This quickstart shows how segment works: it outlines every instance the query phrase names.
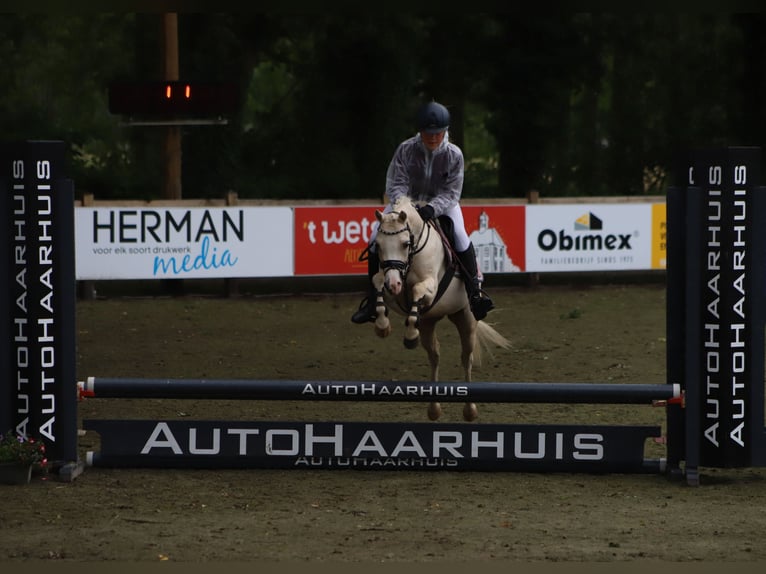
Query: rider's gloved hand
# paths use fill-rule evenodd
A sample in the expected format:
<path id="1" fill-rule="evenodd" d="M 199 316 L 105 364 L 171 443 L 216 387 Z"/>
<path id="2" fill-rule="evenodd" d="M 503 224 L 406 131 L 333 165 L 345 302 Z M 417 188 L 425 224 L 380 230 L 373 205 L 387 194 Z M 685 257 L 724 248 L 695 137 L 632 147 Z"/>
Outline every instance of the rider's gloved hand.
<path id="1" fill-rule="evenodd" d="M 433 207 L 429 205 L 426 205 L 417 207 L 418 213 L 423 221 L 426 222 L 434 218 L 435 211 Z"/>

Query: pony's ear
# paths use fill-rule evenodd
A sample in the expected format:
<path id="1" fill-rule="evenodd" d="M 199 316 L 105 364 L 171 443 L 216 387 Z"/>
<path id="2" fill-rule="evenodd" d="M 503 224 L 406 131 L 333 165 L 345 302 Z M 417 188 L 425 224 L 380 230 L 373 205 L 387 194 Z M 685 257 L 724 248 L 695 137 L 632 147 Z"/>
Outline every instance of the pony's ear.
<path id="1" fill-rule="evenodd" d="M 375 213 L 376 217 L 378 221 L 382 221 L 383 214 L 380 210 L 376 210 Z"/>

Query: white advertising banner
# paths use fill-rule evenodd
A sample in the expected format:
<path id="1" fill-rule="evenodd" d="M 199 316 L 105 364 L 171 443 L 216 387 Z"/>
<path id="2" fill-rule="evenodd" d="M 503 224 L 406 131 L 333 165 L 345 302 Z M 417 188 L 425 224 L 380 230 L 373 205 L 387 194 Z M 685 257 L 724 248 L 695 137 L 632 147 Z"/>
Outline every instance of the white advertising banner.
<path id="1" fill-rule="evenodd" d="M 294 272 L 293 211 L 291 207 L 231 207 L 218 208 L 78 207 L 75 211 L 76 280 L 123 279 L 177 279 L 292 276 Z"/>
<path id="2" fill-rule="evenodd" d="M 586 271 L 652 269 L 652 204 L 568 204 L 564 205 L 526 205 L 526 272 Z"/>

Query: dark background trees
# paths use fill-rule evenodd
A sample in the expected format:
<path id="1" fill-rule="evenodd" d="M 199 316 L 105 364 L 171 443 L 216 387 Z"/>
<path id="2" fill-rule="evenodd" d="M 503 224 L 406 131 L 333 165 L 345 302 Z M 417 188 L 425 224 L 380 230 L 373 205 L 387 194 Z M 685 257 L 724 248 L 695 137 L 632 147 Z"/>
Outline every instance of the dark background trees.
<path id="1" fill-rule="evenodd" d="M 367 15 L 267 13 L 178 14 L 179 70 L 182 79 L 238 82 L 242 104 L 226 125 L 182 126 L 183 197 L 218 197 L 231 190 L 246 198 L 380 199 L 383 191 L 385 169 L 397 143 L 414 132 L 413 115 L 419 103 L 436 98 L 452 111 L 451 139 L 463 147 L 466 159 L 465 197 L 519 197 L 535 188 L 545 195 L 660 195 L 671 182 L 678 158 L 689 148 L 728 145 L 762 145 L 766 128 L 766 21 L 762 14 L 466 14 L 424 17 L 413 13 Z M 68 143 L 69 167 L 79 193 L 93 193 L 98 198 L 160 198 L 164 157 L 161 153 L 163 126 L 131 126 L 108 112 L 107 87 L 114 79 L 157 80 L 162 78 L 161 14 L 105 14 L 72 16 L 29 14 L 0 15 L 0 126 L 4 140 L 61 139 Z"/>

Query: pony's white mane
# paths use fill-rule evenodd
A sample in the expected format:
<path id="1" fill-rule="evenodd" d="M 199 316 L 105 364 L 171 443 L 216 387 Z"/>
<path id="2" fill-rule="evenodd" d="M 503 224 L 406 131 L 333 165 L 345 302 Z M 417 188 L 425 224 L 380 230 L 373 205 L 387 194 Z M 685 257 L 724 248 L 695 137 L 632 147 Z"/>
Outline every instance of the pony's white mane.
<path id="1" fill-rule="evenodd" d="M 393 203 L 391 212 L 385 213 L 378 210 L 376 214 L 379 219 L 381 230 L 396 231 L 406 222 L 406 226 L 416 233 L 421 232 L 424 227 L 424 222 L 420 217 L 415 206 L 407 196 L 402 196 Z"/>
<path id="2" fill-rule="evenodd" d="M 413 222 L 421 222 L 417 209 L 408 196 L 402 196 L 396 200 L 393 205 L 393 210 L 397 212 L 405 212 L 409 220 Z"/>
<path id="3" fill-rule="evenodd" d="M 405 210 L 409 212 L 416 210 L 415 206 L 412 201 L 408 196 L 402 196 L 396 200 L 393 206 L 395 210 Z"/>

